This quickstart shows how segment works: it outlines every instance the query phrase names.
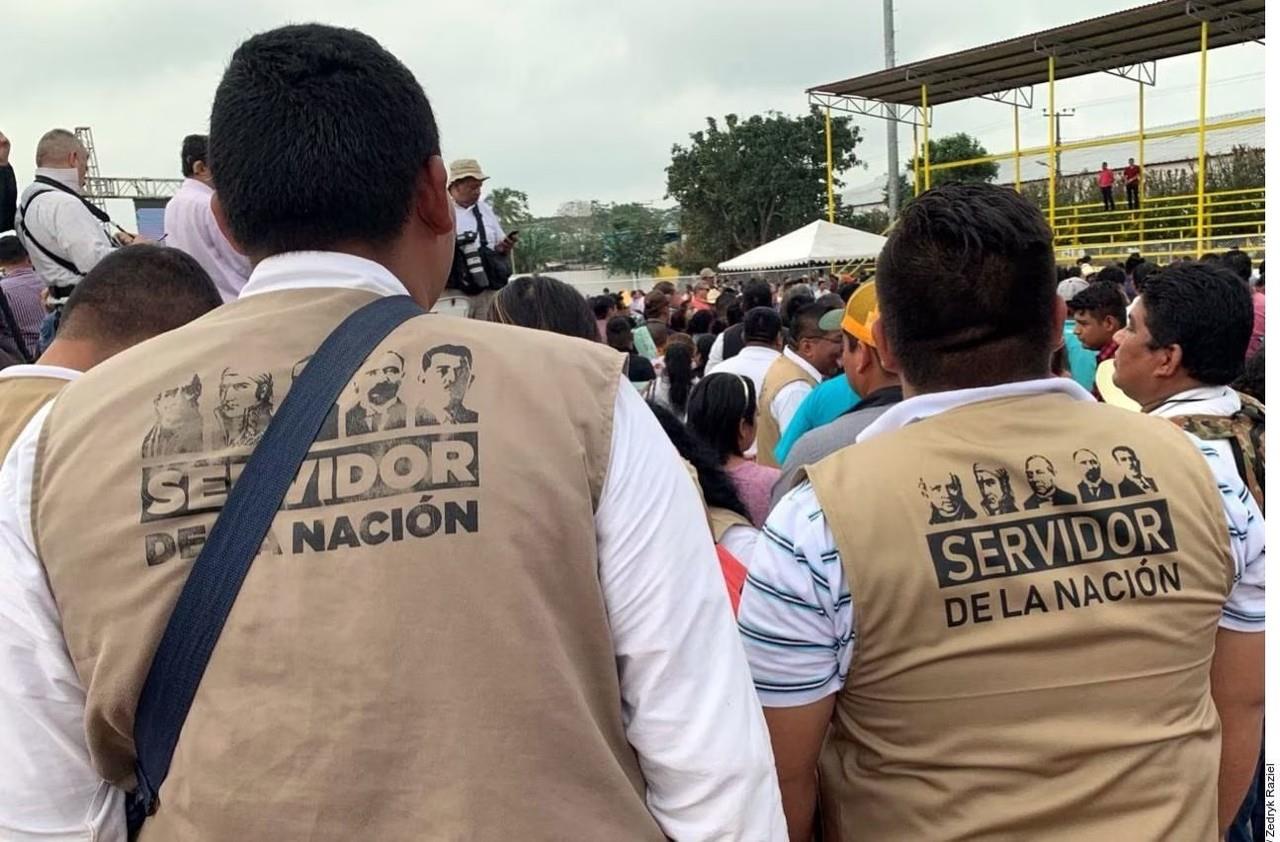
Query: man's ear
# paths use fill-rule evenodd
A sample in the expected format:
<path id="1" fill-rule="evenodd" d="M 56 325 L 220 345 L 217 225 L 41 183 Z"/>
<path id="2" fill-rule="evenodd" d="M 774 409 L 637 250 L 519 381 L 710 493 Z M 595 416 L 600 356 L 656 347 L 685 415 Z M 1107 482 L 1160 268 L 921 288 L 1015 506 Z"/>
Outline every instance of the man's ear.
<path id="1" fill-rule="evenodd" d="M 1159 377 L 1173 377 L 1182 366 L 1183 353 L 1180 344 L 1174 344 L 1156 351 L 1162 357 L 1154 370 L 1154 374 Z"/>
<path id="2" fill-rule="evenodd" d="M 886 372 L 901 375 L 900 364 L 884 329 L 884 323 L 882 319 L 878 319 L 872 323 L 871 328 L 880 362 Z"/>
<path id="3" fill-rule="evenodd" d="M 211 200 L 211 209 L 215 220 L 221 233 L 237 252 L 248 256 L 246 252 L 236 240 L 232 234 L 231 229 L 226 218 L 225 212 L 220 203 L 220 197 L 216 189 Z"/>
<path id="4" fill-rule="evenodd" d="M 440 155 L 433 155 L 428 158 L 419 174 L 415 188 L 415 211 L 419 219 L 436 235 L 452 235 L 454 228 L 454 216 L 451 199 L 447 190 L 447 170 Z"/>

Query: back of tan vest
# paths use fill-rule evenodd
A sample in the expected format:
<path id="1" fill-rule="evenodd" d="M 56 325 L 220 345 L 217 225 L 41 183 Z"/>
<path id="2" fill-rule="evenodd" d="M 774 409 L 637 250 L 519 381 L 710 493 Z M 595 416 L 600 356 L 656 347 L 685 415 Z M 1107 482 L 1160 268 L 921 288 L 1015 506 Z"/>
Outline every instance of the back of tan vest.
<path id="1" fill-rule="evenodd" d="M 824 820 L 832 840 L 917 838 L 1025 840 L 1164 839 L 1208 840 L 1215 838 L 1219 727 L 1208 685 L 1217 624 L 1235 572 L 1219 492 L 1204 460 L 1187 437 L 1167 422 L 1057 395 L 999 399 L 961 407 L 841 451 L 808 470 L 841 552 L 853 602 L 856 648 L 821 764 Z"/>
<path id="2" fill-rule="evenodd" d="M 766 373 L 757 405 L 756 429 L 757 459 L 759 464 L 771 467 L 781 467 L 774 455 L 774 451 L 784 431 L 780 429 L 778 421 L 773 417 L 770 406 L 783 388 L 791 383 L 801 381 L 816 385 L 814 378 L 796 363 L 783 354 L 775 359 Z"/>
<path id="3" fill-rule="evenodd" d="M 182 732 L 157 813 L 145 826 L 143 840 L 661 839 L 645 805 L 643 779 L 623 729 L 613 648 L 598 578 L 594 513 L 607 468 L 621 357 L 610 349 L 535 331 L 424 315 L 397 328 L 369 357 L 339 400 L 291 487 L 227 621 Z M 50 415 L 40 459 L 36 533 L 74 662 L 87 688 L 87 732 L 93 762 L 107 780 L 131 786 L 133 715 L 143 678 L 177 594 L 229 490 L 296 376 L 325 335 L 372 294 L 338 290 L 293 290 L 248 297 L 107 361 L 68 390 Z"/>
<path id="4" fill-rule="evenodd" d="M 68 383 L 65 379 L 41 376 L 14 376 L 0 379 L 0 463 L 35 414 Z"/>

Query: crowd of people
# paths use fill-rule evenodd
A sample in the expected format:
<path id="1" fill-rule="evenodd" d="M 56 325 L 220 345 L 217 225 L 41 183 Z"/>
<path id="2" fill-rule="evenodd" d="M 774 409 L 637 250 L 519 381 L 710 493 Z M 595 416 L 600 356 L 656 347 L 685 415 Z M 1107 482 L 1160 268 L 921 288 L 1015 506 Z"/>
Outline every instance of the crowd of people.
<path id="1" fill-rule="evenodd" d="M 128 234 L 83 196 L 87 154 L 73 133 L 52 129 L 37 142 L 34 180 L 20 193 L 0 134 L 0 256 L 0 568 L 0 837 L 19 840 L 672 839 L 1256 839 L 1263 703 L 1265 266 L 1238 249 L 1165 262 L 1058 265 L 1051 231 L 1037 207 L 1006 187 L 952 184 L 925 191 L 903 209 L 872 272 L 741 279 L 703 270 L 692 285 L 587 297 L 553 276 L 511 276 L 518 232 L 506 232 L 481 193 L 487 176 L 474 158 L 444 163 L 432 108 L 415 77 L 375 40 L 353 30 L 298 24 L 255 35 L 235 50 L 214 97 L 209 132 L 181 143 L 182 188 L 168 206 L 163 244 Z M 334 178 L 333 160 L 359 178 Z"/>

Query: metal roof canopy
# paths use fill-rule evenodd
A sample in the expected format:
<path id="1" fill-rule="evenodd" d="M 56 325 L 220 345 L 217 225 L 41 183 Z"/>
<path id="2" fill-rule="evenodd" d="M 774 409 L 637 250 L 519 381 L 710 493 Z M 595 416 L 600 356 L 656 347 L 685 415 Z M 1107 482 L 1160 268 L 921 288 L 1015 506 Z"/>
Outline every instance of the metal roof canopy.
<path id="1" fill-rule="evenodd" d="M 1055 80 L 1105 72 L 1144 84 L 1155 85 L 1155 60 L 1199 52 L 1201 21 L 1210 22 L 1209 49 L 1263 40 L 1265 0 L 1167 0 L 1056 28 L 807 89 L 812 103 L 844 111 L 919 125 L 922 84 L 928 84 L 928 105 L 932 106 L 979 97 L 1030 108 L 1032 86 L 1048 82 L 1047 55 L 1055 56 Z"/>

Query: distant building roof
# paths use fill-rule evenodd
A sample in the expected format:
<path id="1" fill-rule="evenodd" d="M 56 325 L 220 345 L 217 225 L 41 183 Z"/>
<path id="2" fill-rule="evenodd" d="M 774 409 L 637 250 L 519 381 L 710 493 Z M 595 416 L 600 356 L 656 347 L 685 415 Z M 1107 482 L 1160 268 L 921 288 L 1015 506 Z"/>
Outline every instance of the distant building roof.
<path id="1" fill-rule="evenodd" d="M 1090 148 L 1064 150 L 1061 154 L 1062 173 L 1069 175 L 1095 171 L 1104 160 L 1114 167 L 1123 167 L 1129 157 L 1138 158 L 1136 140 L 1107 143 L 1107 137 L 1124 137 L 1135 132 L 1135 128 L 1095 138 L 1098 145 Z M 1145 160 L 1147 167 L 1196 159 L 1198 152 L 1198 139 L 1194 133 L 1180 136 L 1148 139 L 1145 144 Z M 1206 133 L 1206 154 L 1212 156 L 1227 153 L 1236 146 L 1265 147 L 1265 123 L 1255 123 Z M 852 187 L 841 193 L 843 204 L 854 207 L 883 206 L 888 174 L 881 174 L 874 179 Z M 1046 155 L 1022 157 L 1022 177 L 1024 181 L 1035 181 L 1047 177 Z M 1014 160 L 998 161 L 997 183 L 1010 184 L 1014 182 Z M 1221 122 L 1265 115 L 1264 108 L 1215 116 L 1208 122 Z M 1151 132 L 1197 126 L 1197 119 L 1147 128 Z"/>

